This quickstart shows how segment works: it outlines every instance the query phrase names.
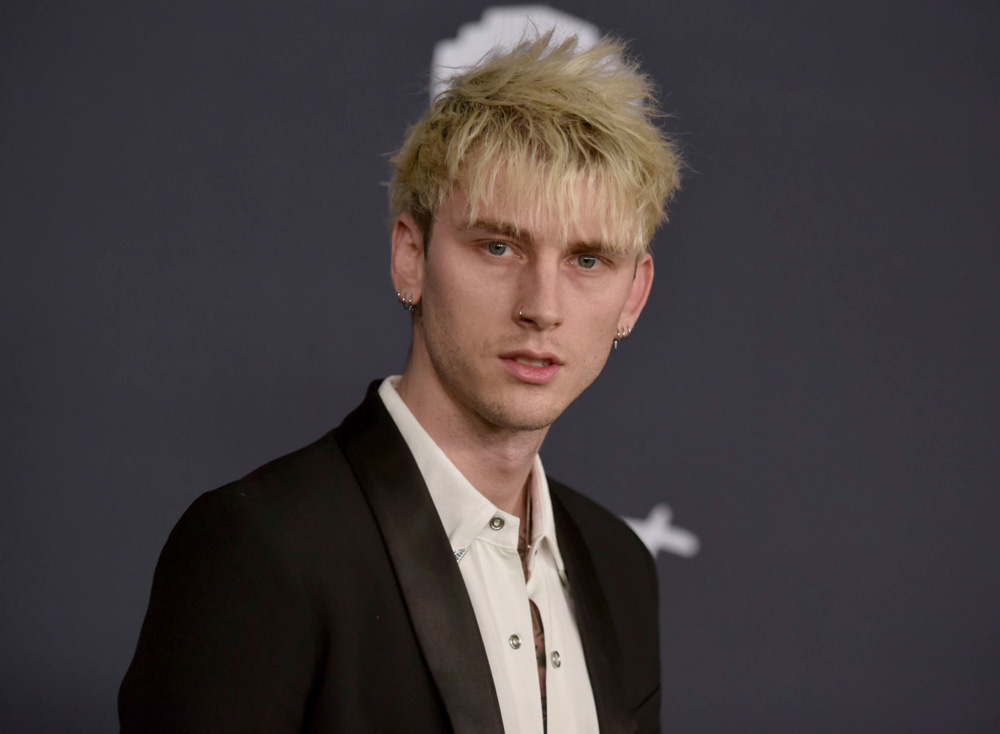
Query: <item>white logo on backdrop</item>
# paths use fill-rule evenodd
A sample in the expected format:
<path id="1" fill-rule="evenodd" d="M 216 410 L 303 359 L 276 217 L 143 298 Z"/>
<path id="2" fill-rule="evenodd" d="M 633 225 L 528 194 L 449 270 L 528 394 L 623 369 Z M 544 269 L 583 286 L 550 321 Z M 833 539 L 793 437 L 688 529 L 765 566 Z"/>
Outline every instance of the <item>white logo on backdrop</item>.
<path id="1" fill-rule="evenodd" d="M 570 15 L 543 5 L 526 5 L 487 8 L 478 22 L 462 25 L 454 39 L 442 40 L 435 45 L 432 60 L 430 93 L 432 98 L 445 89 L 449 78 L 472 66 L 495 48 L 511 48 L 526 35 L 530 36 L 536 29 L 540 34 L 553 29 L 555 41 L 563 40 L 573 35 L 577 35 L 581 47 L 588 48 L 597 42 L 600 34 L 596 26 Z"/>
<path id="2" fill-rule="evenodd" d="M 672 525 L 672 510 L 667 504 L 657 504 L 650 511 L 646 519 L 623 518 L 655 557 L 661 550 L 688 558 L 695 556 L 699 552 L 700 546 L 699 539 L 690 531 Z"/>

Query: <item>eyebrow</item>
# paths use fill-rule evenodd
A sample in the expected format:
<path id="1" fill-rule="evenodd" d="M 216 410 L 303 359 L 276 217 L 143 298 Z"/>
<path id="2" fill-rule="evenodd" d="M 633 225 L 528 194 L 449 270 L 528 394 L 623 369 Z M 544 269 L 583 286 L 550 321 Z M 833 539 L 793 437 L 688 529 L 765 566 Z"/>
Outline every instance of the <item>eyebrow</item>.
<path id="1" fill-rule="evenodd" d="M 479 219 L 469 225 L 467 229 L 474 229 L 481 230 L 514 239 L 526 242 L 528 244 L 533 244 L 534 240 L 530 232 L 519 227 L 515 224 L 486 219 Z"/>

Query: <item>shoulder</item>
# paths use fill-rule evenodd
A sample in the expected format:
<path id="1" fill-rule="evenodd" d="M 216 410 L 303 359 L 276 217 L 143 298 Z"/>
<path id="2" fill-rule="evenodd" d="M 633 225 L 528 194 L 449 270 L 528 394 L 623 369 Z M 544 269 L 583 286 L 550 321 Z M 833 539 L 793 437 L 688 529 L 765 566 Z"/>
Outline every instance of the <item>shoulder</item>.
<path id="1" fill-rule="evenodd" d="M 340 536 L 331 530 L 328 519 L 350 503 L 352 492 L 348 472 L 339 471 L 336 444 L 324 438 L 310 446 L 269 463 L 243 478 L 198 497 L 175 525 L 157 563 L 149 603 L 133 661 L 119 691 L 119 712 L 123 731 L 291 731 L 285 716 L 299 716 L 325 643 L 327 627 L 318 602 L 336 586 L 350 555 L 333 551 Z"/>
<path id="2" fill-rule="evenodd" d="M 625 521 L 593 500 L 555 480 L 547 478 L 554 503 L 560 503 L 576 526 L 584 540 L 598 568 L 616 569 L 620 572 L 627 569 L 646 576 L 655 574 L 655 564 L 651 553 Z"/>
<path id="3" fill-rule="evenodd" d="M 185 512 L 173 530 L 165 553 L 171 548 L 184 548 L 201 556 L 216 550 L 251 544 L 263 550 L 267 548 L 293 562 L 321 547 L 326 553 L 338 544 L 349 544 L 353 532 L 368 514 L 368 507 L 351 469 L 331 432 L 312 444 L 268 462 L 240 479 L 200 495 Z"/>
<path id="4" fill-rule="evenodd" d="M 660 670 L 659 653 L 659 583 L 654 557 L 624 521 L 597 503 L 559 483 L 549 480 L 554 507 L 558 504 L 564 511 L 561 515 L 564 525 L 556 524 L 557 541 L 563 553 L 564 537 L 570 550 L 574 545 L 570 536 L 575 533 L 584 546 L 582 553 L 590 558 L 598 585 L 607 605 L 621 662 L 621 684 L 628 708 L 640 723 L 640 731 L 658 731 Z"/>
<path id="5" fill-rule="evenodd" d="M 573 543 L 568 533 L 576 533 L 591 561 L 620 633 L 627 638 L 637 628 L 656 630 L 658 626 L 658 609 L 659 585 L 655 561 L 649 550 L 623 520 L 592 500 L 558 482 L 550 481 L 553 504 L 563 507 L 563 524 L 570 523 L 575 527 L 570 528 L 556 524 L 557 541 L 564 556 L 571 546 L 564 548 L 564 544 Z"/>

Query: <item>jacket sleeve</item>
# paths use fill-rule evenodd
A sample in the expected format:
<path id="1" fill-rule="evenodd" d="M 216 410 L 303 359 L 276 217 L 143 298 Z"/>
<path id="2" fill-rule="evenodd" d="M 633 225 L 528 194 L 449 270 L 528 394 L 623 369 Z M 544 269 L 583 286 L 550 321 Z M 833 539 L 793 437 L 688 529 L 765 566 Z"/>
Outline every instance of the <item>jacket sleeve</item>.
<path id="1" fill-rule="evenodd" d="M 315 622 L 301 574 L 281 550 L 281 534 L 259 522 L 249 499 L 236 489 L 229 487 L 201 496 L 184 515 L 171 534 L 157 564 L 149 604 L 134 657 L 120 689 L 118 701 L 121 732 L 297 732 L 302 730 L 305 705 L 316 666 L 319 647 Z"/>

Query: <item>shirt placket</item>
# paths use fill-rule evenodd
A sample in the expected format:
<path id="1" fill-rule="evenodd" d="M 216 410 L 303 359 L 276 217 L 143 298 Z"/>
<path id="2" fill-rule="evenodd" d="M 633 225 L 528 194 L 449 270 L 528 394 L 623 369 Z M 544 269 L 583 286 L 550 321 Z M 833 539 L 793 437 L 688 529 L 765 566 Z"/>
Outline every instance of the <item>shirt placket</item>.
<path id="1" fill-rule="evenodd" d="M 547 732 L 547 673 L 545 635 L 544 626 L 541 613 L 538 606 L 529 594 L 529 603 L 533 633 L 536 664 L 539 682 L 543 728 L 543 732 Z M 531 577 L 532 556 L 534 549 L 531 544 L 532 536 L 532 509 L 531 496 L 529 491 L 526 501 L 526 520 L 520 525 L 518 540 L 518 553 L 520 557 L 526 585 L 527 586 Z"/>

